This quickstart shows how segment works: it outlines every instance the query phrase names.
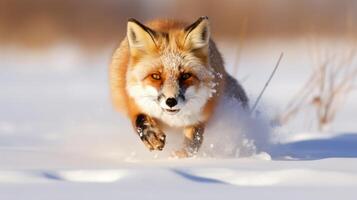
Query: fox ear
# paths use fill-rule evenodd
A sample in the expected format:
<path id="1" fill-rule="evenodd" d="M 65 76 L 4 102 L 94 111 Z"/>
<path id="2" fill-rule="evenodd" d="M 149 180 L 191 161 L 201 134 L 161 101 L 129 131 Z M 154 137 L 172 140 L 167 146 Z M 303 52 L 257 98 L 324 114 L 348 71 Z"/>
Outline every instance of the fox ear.
<path id="1" fill-rule="evenodd" d="M 155 38 L 157 34 L 156 33 L 156 32 L 142 24 L 136 20 L 132 18 L 131 17 L 128 21 L 127 28 L 127 36 L 129 44 L 130 49 L 133 50 L 133 49 L 144 50 L 144 51 L 151 48 L 156 47 Z"/>
<path id="2" fill-rule="evenodd" d="M 201 17 L 196 21 L 192 24 L 185 28 L 186 35 L 185 36 L 184 45 L 189 48 L 192 49 L 197 49 L 205 47 L 207 47 L 209 43 L 210 37 L 210 30 L 208 18 L 207 16 L 202 16 L 204 17 Z"/>

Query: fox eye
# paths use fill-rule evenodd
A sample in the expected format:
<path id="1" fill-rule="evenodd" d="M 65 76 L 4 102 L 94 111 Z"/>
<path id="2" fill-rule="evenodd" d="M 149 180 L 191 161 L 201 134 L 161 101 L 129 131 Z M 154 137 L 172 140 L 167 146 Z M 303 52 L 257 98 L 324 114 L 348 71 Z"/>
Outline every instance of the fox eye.
<path id="1" fill-rule="evenodd" d="M 160 74 L 156 73 L 152 74 L 151 73 L 151 77 L 155 80 L 160 80 L 161 78 Z"/>
<path id="2" fill-rule="evenodd" d="M 184 80 L 185 80 L 189 79 L 192 75 L 189 73 L 185 73 L 181 75 L 181 79 Z"/>

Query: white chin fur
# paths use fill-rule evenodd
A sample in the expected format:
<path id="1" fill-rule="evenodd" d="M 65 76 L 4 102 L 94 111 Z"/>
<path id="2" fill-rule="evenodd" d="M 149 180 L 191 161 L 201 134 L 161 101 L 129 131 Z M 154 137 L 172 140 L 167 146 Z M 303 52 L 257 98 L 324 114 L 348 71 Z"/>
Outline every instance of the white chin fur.
<path id="1" fill-rule="evenodd" d="M 193 87 L 189 87 L 186 91 L 185 96 L 186 101 L 184 102 L 179 101 L 178 105 L 170 109 L 180 109 L 178 112 L 174 113 L 163 110 L 168 107 L 157 101 L 158 91 L 154 88 L 150 86 L 138 85 L 127 86 L 127 90 L 130 96 L 134 99 L 138 106 L 142 109 L 143 113 L 147 114 L 151 116 L 159 119 L 163 122 L 170 126 L 177 127 L 181 127 L 190 125 L 195 124 L 202 120 L 203 120 L 202 109 L 205 104 L 212 94 L 212 89 L 204 86 L 200 87 L 197 91 Z"/>

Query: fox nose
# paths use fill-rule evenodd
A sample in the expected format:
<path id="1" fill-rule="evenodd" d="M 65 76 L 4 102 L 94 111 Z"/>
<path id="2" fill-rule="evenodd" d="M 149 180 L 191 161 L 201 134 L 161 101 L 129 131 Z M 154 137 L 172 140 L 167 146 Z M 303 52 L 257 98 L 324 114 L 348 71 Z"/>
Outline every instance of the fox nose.
<path id="1" fill-rule="evenodd" d="M 166 100 L 166 104 L 170 107 L 175 107 L 173 106 L 177 105 L 177 100 L 174 98 L 169 98 Z"/>

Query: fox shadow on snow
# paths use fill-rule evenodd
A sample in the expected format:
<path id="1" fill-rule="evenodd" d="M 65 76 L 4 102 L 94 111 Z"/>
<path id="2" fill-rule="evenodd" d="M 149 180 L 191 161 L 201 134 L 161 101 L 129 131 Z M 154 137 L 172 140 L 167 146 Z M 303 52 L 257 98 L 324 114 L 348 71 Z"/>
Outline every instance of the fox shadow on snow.
<path id="1" fill-rule="evenodd" d="M 346 133 L 341 135 L 330 138 L 320 139 L 316 139 L 300 141 L 282 144 L 275 144 L 271 146 L 269 152 L 273 159 L 284 159 L 288 157 L 299 160 L 311 160 L 329 158 L 350 158 L 357 157 L 357 134 L 350 133 Z"/>
<path id="2" fill-rule="evenodd" d="M 330 138 L 324 139 L 317 139 L 301 141 L 294 142 L 282 144 L 275 144 L 271 146 L 268 152 L 274 160 L 286 160 L 287 158 L 291 158 L 295 160 L 314 160 L 328 158 L 352 158 L 357 157 L 357 134 L 348 133 Z M 174 169 L 173 172 L 182 177 L 195 182 L 217 184 L 228 184 L 223 180 L 196 175 L 185 171 L 185 170 Z"/>

